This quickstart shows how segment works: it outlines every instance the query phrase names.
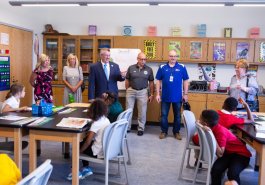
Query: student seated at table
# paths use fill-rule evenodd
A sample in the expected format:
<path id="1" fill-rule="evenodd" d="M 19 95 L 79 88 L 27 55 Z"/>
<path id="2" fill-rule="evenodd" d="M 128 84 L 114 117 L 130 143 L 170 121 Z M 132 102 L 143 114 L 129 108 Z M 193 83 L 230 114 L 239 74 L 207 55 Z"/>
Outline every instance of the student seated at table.
<path id="1" fill-rule="evenodd" d="M 237 124 L 242 124 L 255 122 L 253 117 L 250 109 L 247 103 L 241 98 L 240 97 L 238 101 L 233 97 L 228 97 L 224 102 L 222 109 L 217 111 L 217 112 L 219 116 L 219 124 L 229 129 L 234 125 Z M 245 118 L 240 118 L 235 115 L 232 114 L 233 111 L 236 111 L 238 104 L 239 101 L 247 111 L 247 117 Z M 193 140 L 194 144 L 199 145 L 199 141 L 198 134 L 196 134 L 193 136 Z"/>
<path id="2" fill-rule="evenodd" d="M 227 176 L 229 181 L 235 180 L 240 185 L 240 174 L 248 165 L 250 160 L 251 154 L 244 143 L 240 140 L 225 127 L 218 123 L 219 119 L 219 116 L 217 112 L 213 110 L 204 110 L 200 117 L 200 124 L 204 125 L 204 129 L 211 129 L 216 139 L 217 143 L 216 155 L 218 157 L 214 163 L 211 170 L 211 178 L 212 180 L 211 185 L 221 185 L 223 174 L 227 169 Z"/>
<path id="3" fill-rule="evenodd" d="M 21 84 L 16 83 L 12 85 L 11 84 L 10 90 L 7 95 L 2 110 L 2 112 L 22 111 L 26 111 L 28 108 L 27 106 L 22 107 L 18 107 L 20 106 L 20 99 L 25 97 L 25 87 Z"/>
<path id="4" fill-rule="evenodd" d="M 93 120 L 93 122 L 89 131 L 86 137 L 81 143 L 80 153 L 82 153 L 86 154 L 91 157 L 99 158 L 103 158 L 103 152 L 102 139 L 104 130 L 110 123 L 109 119 L 107 117 L 108 111 L 108 107 L 106 103 L 101 99 L 96 98 L 91 104 L 89 108 L 88 115 L 89 118 Z M 83 179 L 90 175 L 94 174 L 89 166 L 89 162 L 87 161 L 82 161 L 83 165 L 81 172 L 79 172 L 79 179 Z M 67 178 L 68 180 L 72 180 L 72 173 L 70 173 Z"/>
<path id="5" fill-rule="evenodd" d="M 21 178 L 21 173 L 20 171 L 12 159 L 6 154 L 0 154 L 0 184 L 3 185 L 16 185 Z"/>
<path id="6" fill-rule="evenodd" d="M 105 102 L 108 106 L 108 116 L 107 116 L 111 123 L 116 121 L 117 119 L 117 118 L 122 111 L 123 113 L 123 108 L 122 106 L 118 100 L 116 94 L 111 92 L 106 92 L 105 94 L 104 92 L 102 96 Z"/>

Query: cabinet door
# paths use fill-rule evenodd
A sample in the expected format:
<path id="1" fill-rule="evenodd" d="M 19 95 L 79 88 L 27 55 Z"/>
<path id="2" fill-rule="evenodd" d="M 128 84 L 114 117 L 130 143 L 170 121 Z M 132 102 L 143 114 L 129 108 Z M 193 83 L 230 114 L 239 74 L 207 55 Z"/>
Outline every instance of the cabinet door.
<path id="1" fill-rule="evenodd" d="M 231 40 L 225 39 L 209 39 L 208 44 L 208 61 L 219 63 L 225 62 L 223 63 L 230 62 L 230 60 Z"/>
<path id="2" fill-rule="evenodd" d="M 88 85 L 88 78 L 90 66 L 93 62 L 95 57 L 95 53 L 94 46 L 95 45 L 94 38 L 93 36 L 89 36 L 87 37 L 80 37 L 79 39 L 78 46 L 78 53 L 80 66 L 82 67 L 83 75 L 85 84 Z"/>
<path id="3" fill-rule="evenodd" d="M 208 39 L 198 38 L 189 38 L 191 39 L 186 39 L 185 60 L 190 61 L 207 61 L 207 49 Z"/>
<path id="4" fill-rule="evenodd" d="M 59 37 L 57 36 L 45 36 L 44 39 L 44 53 L 48 55 L 50 58 L 50 64 L 53 69 L 54 73 L 52 74 L 54 75 L 53 77 L 54 81 L 58 81 L 59 71 L 60 67 L 58 66 L 61 66 L 61 62 L 59 62 Z"/>
<path id="5" fill-rule="evenodd" d="M 256 40 L 255 45 L 255 57 L 254 62 L 258 63 L 263 62 L 265 62 L 265 39 L 258 39 L 260 40 Z"/>
<path id="6" fill-rule="evenodd" d="M 62 65 L 65 66 L 66 64 L 67 58 L 70 53 L 72 53 L 76 55 L 77 55 L 77 41 L 76 37 L 63 37 L 62 40 Z"/>
<path id="7" fill-rule="evenodd" d="M 113 41 L 113 47 L 116 48 L 124 48 L 137 49 L 138 47 L 138 42 L 137 38 L 139 37 L 132 36 L 134 37 L 130 36 L 114 36 Z"/>
<path id="8" fill-rule="evenodd" d="M 220 94 L 208 94 L 207 99 L 207 109 L 218 110 L 222 109 L 223 104 L 225 100 L 228 96 L 229 95 L 223 94 L 224 95 Z"/>
<path id="9" fill-rule="evenodd" d="M 254 58 L 254 40 L 248 39 L 234 39 L 232 40 L 231 49 L 231 62 L 235 62 L 240 59 L 243 58 L 248 60 L 248 62 L 253 62 Z"/>
<path id="10" fill-rule="evenodd" d="M 96 45 L 95 43 L 96 47 L 95 46 L 96 50 L 96 55 L 95 53 L 96 58 L 95 58 L 94 62 L 100 61 L 100 49 L 105 48 L 112 48 L 113 46 L 113 37 L 111 36 L 96 36 L 95 39 Z"/>
<path id="11" fill-rule="evenodd" d="M 265 112 L 265 97 L 264 96 L 260 97 L 262 96 L 257 97 L 259 98 L 259 112 Z"/>
<path id="12" fill-rule="evenodd" d="M 173 38 L 167 38 L 163 39 L 163 60 L 168 61 L 168 52 L 171 50 L 175 50 L 177 53 L 177 60 L 180 61 L 185 60 L 185 39 L 181 38 L 171 37 Z"/>
<path id="13" fill-rule="evenodd" d="M 188 101 L 191 107 L 191 110 L 194 114 L 197 121 L 200 117 L 202 111 L 206 109 L 206 104 L 207 94 L 191 93 L 189 93 L 188 97 Z"/>
<path id="14" fill-rule="evenodd" d="M 138 37 L 138 48 L 145 53 L 147 58 L 149 61 L 153 61 L 162 60 L 162 38 L 160 37 Z"/>
<path id="15" fill-rule="evenodd" d="M 53 102 L 55 106 L 61 106 L 63 105 L 64 91 L 64 86 L 59 86 L 61 87 L 57 86 L 54 86 L 52 87 L 53 91 Z"/>

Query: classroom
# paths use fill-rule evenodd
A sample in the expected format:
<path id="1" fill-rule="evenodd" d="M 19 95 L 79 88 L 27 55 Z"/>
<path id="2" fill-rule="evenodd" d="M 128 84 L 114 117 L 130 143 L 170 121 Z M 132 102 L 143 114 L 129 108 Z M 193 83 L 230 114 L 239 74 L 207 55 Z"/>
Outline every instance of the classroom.
<path id="1" fill-rule="evenodd" d="M 247 52 L 245 59 L 250 63 L 249 70 L 253 74 L 258 86 L 258 95 L 253 97 L 259 99 L 259 113 L 265 113 L 265 21 L 265 0 L 249 0 L 245 2 L 248 6 L 236 6 L 244 3 L 240 1 L 232 1 L 192 0 L 187 2 L 178 0 L 165 1 L 159 0 L 139 0 L 135 1 L 125 0 L 112 1 L 101 0 L 95 1 L 91 0 L 77 1 L 32 0 L 28 1 L 22 0 L 13 1 L 4 0 L 0 2 L 0 64 L 4 71 L 4 62 L 8 62 L 8 77 L 1 74 L 1 78 L 6 78 L 10 83 L 1 83 L 0 96 L 0 102 L 4 102 L 11 85 L 15 83 L 23 84 L 26 96 L 21 99 L 20 107 L 35 105 L 34 89 L 29 81 L 42 52 L 50 57 L 50 64 L 53 69 L 51 88 L 53 92 L 53 98 L 52 103 L 56 106 L 62 106 L 70 102 L 70 97 L 65 104 L 65 95 L 64 68 L 67 64 L 67 55 L 73 53 L 79 61 L 85 88 L 84 92 L 80 91 L 83 103 L 90 103 L 91 96 L 89 92 L 91 79 L 90 66 L 101 60 L 101 48 L 110 48 L 110 58 L 117 54 L 117 59 L 112 61 L 119 64 L 121 71 L 126 71 L 129 66 L 137 63 L 140 58 L 137 54 L 140 50 L 145 54 L 143 59 L 153 72 L 154 80 L 154 85 L 148 96 L 154 96 L 151 103 L 147 103 L 146 122 L 145 129 L 140 126 L 136 105 L 132 114 L 131 132 L 127 132 L 132 161 L 132 165 L 127 165 L 129 184 L 191 184 L 192 182 L 178 179 L 186 139 L 186 130 L 181 119 L 180 133 L 182 140 L 177 139 L 176 132 L 170 133 L 174 120 L 174 114 L 171 107 L 167 116 L 169 124 L 169 133 L 161 131 L 161 105 L 157 101 L 157 91 L 156 86 L 159 81 L 156 76 L 161 66 L 169 61 L 169 51 L 176 45 L 181 48 L 175 53 L 179 63 L 184 65 L 188 75 L 188 89 L 184 89 L 183 96 L 186 96 L 196 120 L 200 119 L 201 112 L 206 109 L 221 110 L 224 102 L 228 96 L 231 80 L 235 74 L 236 62 L 241 48 L 241 55 L 245 55 L 243 50 L 247 44 Z M 22 171 L 23 177 L 37 167 L 33 165 L 39 164 L 49 158 L 54 167 L 48 184 L 72 184 L 66 178 L 67 174 L 71 171 L 70 165 L 76 163 L 80 159 L 64 159 L 60 153 L 55 159 L 43 149 L 40 157 L 30 157 L 21 154 L 28 154 L 32 151 L 28 146 L 23 152 L 19 150 L 19 155 L 10 155 Z M 247 141 L 248 147 L 252 155 L 250 162 L 253 171 L 244 170 L 241 175 L 242 184 L 257 184 L 262 185 L 264 174 L 254 170 L 259 165 L 256 161 L 256 151 L 261 152 L 261 158 L 265 157 L 263 152 L 265 147 L 262 143 L 257 150 L 256 145 Z M 70 150 L 70 155 L 76 156 L 80 153 L 77 144 L 82 136 L 78 134 L 69 139 L 65 135 L 55 138 L 56 142 L 48 142 L 44 138 L 41 145 L 50 146 L 47 150 L 52 153 L 54 149 L 62 147 L 61 142 L 71 143 L 70 148 L 68 144 L 62 145 Z M 126 82 L 118 82 L 118 99 L 125 111 L 127 91 Z M 91 178 L 79 180 L 76 172 L 82 163 L 73 166 L 73 184 L 97 183 Z M 154 159 L 140 173 L 133 172 L 145 165 L 146 158 L 140 154 L 147 151 L 144 147 L 158 154 L 148 156 Z M 164 172 L 168 174 L 164 177 L 152 168 L 162 165 L 162 158 L 167 159 Z M 127 63 L 119 60 L 119 54 L 124 51 L 132 52 L 132 56 L 122 55 L 128 58 Z M 215 49 L 219 43 L 224 44 L 222 49 L 226 56 L 223 58 Z M 4 143 L 6 135 L 0 131 L 0 141 Z M 167 157 L 162 157 L 163 151 L 152 148 L 159 148 L 168 151 Z M 150 144 L 151 140 L 158 141 L 151 146 L 146 147 L 142 141 Z M 27 4 L 32 3 L 37 6 L 20 6 L 23 2 Z M 20 139 L 30 142 L 28 134 Z M 259 169 L 264 169 L 265 165 L 262 159 Z M 150 179 L 146 177 L 149 170 L 153 173 Z M 60 6 L 47 6 L 48 3 L 55 4 L 59 2 Z M 165 140 L 161 139 L 161 133 L 165 133 Z M 181 147 L 176 152 L 172 147 Z M 170 159 L 178 165 L 171 165 Z M 194 169 L 187 172 L 193 175 Z M 24 128 L 18 128 L 22 134 Z M 123 167 L 121 169 L 123 178 L 124 176 Z M 71 6 L 61 6 L 63 5 L 76 4 Z M 242 130 L 236 131 L 242 135 Z M 79 140 L 73 140 L 77 135 Z M 178 159 L 172 159 L 176 154 Z M 258 140 L 265 141 L 264 137 Z M 19 149 L 23 146 L 18 143 Z M 204 173 L 203 179 L 208 176 Z M 168 180 L 163 181 L 163 177 Z"/>

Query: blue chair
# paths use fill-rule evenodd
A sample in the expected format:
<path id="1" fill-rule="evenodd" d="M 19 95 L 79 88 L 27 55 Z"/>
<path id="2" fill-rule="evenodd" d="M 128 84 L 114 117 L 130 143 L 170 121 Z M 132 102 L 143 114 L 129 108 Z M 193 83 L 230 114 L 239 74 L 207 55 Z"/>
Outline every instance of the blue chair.
<path id="1" fill-rule="evenodd" d="M 119 115 L 117 119 L 118 120 L 122 119 L 126 119 L 128 122 L 128 126 L 131 120 L 132 118 L 132 116 L 133 110 L 130 108 L 126 110 L 119 114 Z M 128 157 L 127 165 L 131 165 L 131 160 L 129 148 L 127 137 L 127 128 L 129 127 L 127 126 L 125 135 L 124 140 L 124 145 L 122 146 L 126 145 L 126 146 Z M 124 153 L 124 150 L 123 151 Z"/>
<path id="2" fill-rule="evenodd" d="M 32 172 L 24 178 L 19 182 L 18 181 L 17 185 L 46 185 L 53 169 L 53 166 L 51 164 L 51 160 L 49 159 L 47 160 Z"/>
<path id="3" fill-rule="evenodd" d="M 187 151 L 188 151 L 187 162 L 186 168 L 192 168 L 190 164 L 190 158 L 191 150 L 200 150 L 200 147 L 195 145 L 192 140 L 193 135 L 195 134 L 197 130 L 196 127 L 196 121 L 194 113 L 190 111 L 186 110 L 184 110 L 182 114 L 183 121 L 186 134 L 186 140 L 184 150 L 182 157 L 182 158 L 179 175 L 179 179 L 183 179 L 185 180 L 192 181 L 193 179 L 186 177 L 183 176 L 183 169 Z"/>
<path id="4" fill-rule="evenodd" d="M 122 149 L 123 148 L 125 133 L 127 132 L 128 122 L 126 119 L 120 119 L 106 127 L 104 131 L 103 138 L 103 146 L 104 158 L 96 158 L 90 157 L 84 154 L 80 154 L 80 159 L 92 162 L 98 163 L 105 164 L 105 185 L 108 185 L 109 181 L 109 162 L 113 159 L 118 158 L 118 159 L 122 158 L 124 162 L 123 162 L 125 170 L 126 180 L 126 184 L 128 184 L 127 169 L 125 161 L 125 157 L 124 157 Z"/>
<path id="5" fill-rule="evenodd" d="M 206 185 L 209 185 L 210 183 L 210 176 L 211 168 L 216 158 L 216 151 L 217 143 L 215 138 L 211 130 L 204 130 L 202 125 L 198 123 L 196 123 L 196 125 L 198 132 L 200 144 L 200 152 L 199 159 L 197 164 L 193 181 L 193 183 L 194 185 L 197 177 L 199 165 L 201 163 L 203 164 L 207 164 L 207 172 Z"/>

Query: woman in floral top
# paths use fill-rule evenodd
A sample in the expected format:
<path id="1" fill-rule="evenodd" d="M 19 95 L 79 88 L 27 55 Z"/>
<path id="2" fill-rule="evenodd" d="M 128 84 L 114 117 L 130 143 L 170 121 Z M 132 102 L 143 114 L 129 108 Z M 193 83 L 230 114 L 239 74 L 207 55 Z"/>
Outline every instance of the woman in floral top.
<path id="1" fill-rule="evenodd" d="M 51 103 L 53 102 L 53 95 L 51 82 L 53 79 L 53 70 L 50 65 L 50 59 L 47 55 L 43 54 L 41 54 L 38 62 L 31 76 L 30 84 L 34 87 L 34 96 L 35 102 L 37 102 L 42 99 L 44 99 L 46 102 Z"/>

